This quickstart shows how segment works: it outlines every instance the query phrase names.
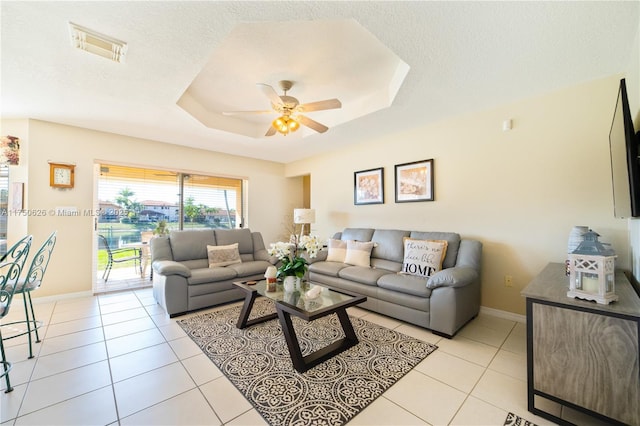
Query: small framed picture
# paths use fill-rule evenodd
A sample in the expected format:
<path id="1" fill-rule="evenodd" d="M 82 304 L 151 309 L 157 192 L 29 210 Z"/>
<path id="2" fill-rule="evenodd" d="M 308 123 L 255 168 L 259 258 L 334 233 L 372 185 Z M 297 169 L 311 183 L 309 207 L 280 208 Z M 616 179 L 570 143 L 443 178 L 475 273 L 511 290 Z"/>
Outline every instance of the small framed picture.
<path id="1" fill-rule="evenodd" d="M 430 201 L 434 201 L 433 159 L 430 159 L 408 163 L 395 165 L 395 203 L 407 202 Z"/>
<path id="2" fill-rule="evenodd" d="M 360 171 L 354 173 L 354 205 L 371 204 L 384 204 L 384 173 L 383 168 L 377 168 L 368 170 Z"/>

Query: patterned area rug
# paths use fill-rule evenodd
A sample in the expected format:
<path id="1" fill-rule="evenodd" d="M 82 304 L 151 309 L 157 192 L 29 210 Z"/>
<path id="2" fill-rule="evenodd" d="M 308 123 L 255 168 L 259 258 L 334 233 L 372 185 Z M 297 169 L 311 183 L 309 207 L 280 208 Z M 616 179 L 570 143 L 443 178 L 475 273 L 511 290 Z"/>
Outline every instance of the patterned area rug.
<path id="1" fill-rule="evenodd" d="M 515 414 L 510 412 L 505 420 L 504 426 L 536 426 L 536 424 L 532 423 L 521 417 Z"/>
<path id="2" fill-rule="evenodd" d="M 198 315 L 177 322 L 183 329 L 248 400 L 270 425 L 342 425 L 350 420 L 438 347 L 357 318 L 351 320 L 359 340 L 358 344 L 304 373 L 298 373 L 293 367 L 277 318 L 242 330 L 235 328 L 242 306 L 236 306 L 220 311 Z M 334 314 L 309 323 L 294 317 L 293 322 L 304 356 L 344 336 L 336 315 Z M 272 301 L 260 298 L 255 303 L 251 317 L 276 312 Z"/>

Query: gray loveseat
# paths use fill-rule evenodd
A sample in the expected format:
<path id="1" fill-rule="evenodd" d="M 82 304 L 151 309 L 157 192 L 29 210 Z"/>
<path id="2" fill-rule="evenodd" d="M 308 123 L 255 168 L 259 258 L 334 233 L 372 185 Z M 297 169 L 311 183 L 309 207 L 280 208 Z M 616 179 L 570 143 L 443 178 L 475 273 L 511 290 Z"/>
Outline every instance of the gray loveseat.
<path id="1" fill-rule="evenodd" d="M 451 337 L 464 325 L 478 314 L 480 305 L 480 270 L 482 245 L 479 241 L 461 238 L 458 233 L 438 232 L 425 232 L 361 228 L 348 228 L 334 235 L 333 239 L 350 240 L 376 243 L 371 253 L 370 267 L 356 266 L 344 263 L 326 261 L 328 251 L 321 251 L 317 258 L 310 259 L 309 274 L 310 281 L 367 296 L 367 301 L 358 306 L 426 328 L 440 335 Z M 422 240 L 446 240 L 448 244 L 441 271 L 437 272 L 428 278 L 398 273 L 403 265 L 405 237 Z"/>
<path id="2" fill-rule="evenodd" d="M 267 253 L 261 234 L 245 229 L 222 230 L 218 229 L 171 231 L 169 236 L 153 238 L 150 243 L 153 274 L 153 293 L 156 300 L 167 312 L 172 317 L 194 310 L 242 299 L 245 295 L 233 285 L 233 281 L 264 279 L 264 273 L 273 260 Z M 222 266 L 209 267 L 207 246 L 227 246 L 238 242 L 238 251 L 241 262 Z"/>

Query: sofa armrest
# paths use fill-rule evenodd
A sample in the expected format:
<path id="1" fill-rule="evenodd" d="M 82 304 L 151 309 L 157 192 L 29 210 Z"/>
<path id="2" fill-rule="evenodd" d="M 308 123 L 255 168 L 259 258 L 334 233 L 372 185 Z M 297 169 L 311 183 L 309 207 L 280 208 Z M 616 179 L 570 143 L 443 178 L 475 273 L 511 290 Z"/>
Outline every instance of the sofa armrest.
<path id="1" fill-rule="evenodd" d="M 253 255 L 255 260 L 261 260 L 266 261 L 274 265 L 277 263 L 278 259 L 276 257 L 268 255 L 268 251 L 265 246 L 264 241 L 260 232 L 252 232 L 252 235 L 254 251 Z"/>
<path id="2" fill-rule="evenodd" d="M 266 249 L 262 249 L 255 252 L 254 253 L 254 260 L 259 260 L 266 261 L 274 265 L 276 264 L 278 260 L 277 257 L 269 255 L 267 250 Z"/>
<path id="3" fill-rule="evenodd" d="M 463 287 L 472 283 L 478 279 L 479 275 L 477 270 L 471 267 L 452 267 L 440 271 L 431 276 L 428 280 L 426 285 L 430 290 L 438 287 Z"/>
<path id="4" fill-rule="evenodd" d="M 160 260 L 158 261 L 154 261 L 152 266 L 155 272 L 159 274 L 167 276 L 172 275 L 179 275 L 183 277 L 187 278 L 191 277 L 191 270 L 184 265 L 178 262 L 169 260 Z"/>

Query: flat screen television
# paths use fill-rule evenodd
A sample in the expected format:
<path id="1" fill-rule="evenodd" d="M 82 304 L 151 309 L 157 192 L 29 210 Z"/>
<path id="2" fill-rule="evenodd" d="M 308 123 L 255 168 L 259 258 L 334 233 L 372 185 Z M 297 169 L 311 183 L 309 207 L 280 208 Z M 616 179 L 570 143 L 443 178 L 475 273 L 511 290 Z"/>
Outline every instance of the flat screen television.
<path id="1" fill-rule="evenodd" d="M 617 101 L 609 136 L 610 146 L 614 204 L 614 215 L 619 218 L 640 217 L 640 165 L 638 156 L 639 152 L 640 132 L 636 135 L 629 106 L 625 80 L 621 78 Z"/>

